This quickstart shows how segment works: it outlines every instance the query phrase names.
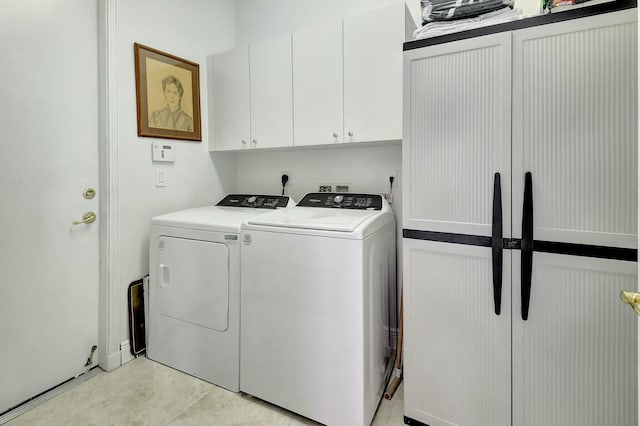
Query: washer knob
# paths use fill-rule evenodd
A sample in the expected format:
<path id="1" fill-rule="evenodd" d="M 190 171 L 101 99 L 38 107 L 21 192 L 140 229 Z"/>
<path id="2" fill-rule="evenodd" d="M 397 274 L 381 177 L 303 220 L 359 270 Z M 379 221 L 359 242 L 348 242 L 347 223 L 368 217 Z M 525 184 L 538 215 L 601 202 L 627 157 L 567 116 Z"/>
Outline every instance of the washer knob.
<path id="1" fill-rule="evenodd" d="M 250 196 L 247 200 L 248 203 L 253 204 L 256 202 L 257 197 L 255 196 Z"/>
<path id="2" fill-rule="evenodd" d="M 339 204 L 343 201 L 344 197 L 341 195 L 336 195 L 333 200 L 333 201 L 335 204 Z"/>

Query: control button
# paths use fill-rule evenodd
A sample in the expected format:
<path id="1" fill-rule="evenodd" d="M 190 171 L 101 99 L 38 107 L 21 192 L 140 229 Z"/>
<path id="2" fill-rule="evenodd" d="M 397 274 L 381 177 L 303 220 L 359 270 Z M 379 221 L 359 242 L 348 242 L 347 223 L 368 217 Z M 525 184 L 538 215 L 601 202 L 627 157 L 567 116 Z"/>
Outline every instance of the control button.
<path id="1" fill-rule="evenodd" d="M 339 204 L 343 201 L 344 197 L 341 195 L 336 195 L 333 200 L 333 201 L 335 204 Z"/>
<path id="2" fill-rule="evenodd" d="M 257 198 L 256 196 L 250 196 L 249 198 L 248 196 L 247 202 L 251 203 L 251 204 L 255 203 L 255 202 Z"/>

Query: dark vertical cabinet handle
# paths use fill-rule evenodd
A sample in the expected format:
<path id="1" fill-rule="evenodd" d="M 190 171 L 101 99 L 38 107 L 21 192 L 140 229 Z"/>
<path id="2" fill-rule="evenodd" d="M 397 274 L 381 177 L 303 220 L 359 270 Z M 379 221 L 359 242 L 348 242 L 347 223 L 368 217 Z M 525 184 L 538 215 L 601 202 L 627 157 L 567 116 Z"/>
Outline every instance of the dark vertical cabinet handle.
<path id="1" fill-rule="evenodd" d="M 532 176 L 531 172 L 526 172 L 525 177 L 524 197 L 523 206 L 522 229 L 521 258 L 521 314 L 523 321 L 528 319 L 530 299 L 532 275 L 533 239 L 533 204 L 532 181 Z"/>
<path id="2" fill-rule="evenodd" d="M 502 211 L 501 188 L 500 173 L 495 173 L 494 178 L 493 206 L 492 219 L 492 237 L 491 241 L 492 247 L 492 263 L 493 281 L 494 303 L 495 314 L 500 316 L 501 308 L 502 278 L 503 268 L 503 228 Z"/>

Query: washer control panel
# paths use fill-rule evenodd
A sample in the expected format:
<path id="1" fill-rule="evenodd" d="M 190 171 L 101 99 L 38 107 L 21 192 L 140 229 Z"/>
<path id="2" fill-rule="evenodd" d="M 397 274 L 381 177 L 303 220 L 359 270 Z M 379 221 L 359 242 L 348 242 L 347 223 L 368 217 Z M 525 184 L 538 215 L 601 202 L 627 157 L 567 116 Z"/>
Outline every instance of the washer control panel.
<path id="1" fill-rule="evenodd" d="M 382 206 L 382 196 L 369 194 L 345 193 L 311 193 L 306 195 L 297 205 L 303 207 L 343 208 L 346 209 L 381 210 Z"/>
<path id="2" fill-rule="evenodd" d="M 241 194 L 230 194 L 215 205 L 220 206 L 230 207 L 253 208 L 274 209 L 282 207 L 286 207 L 289 201 L 289 196 L 265 195 Z"/>

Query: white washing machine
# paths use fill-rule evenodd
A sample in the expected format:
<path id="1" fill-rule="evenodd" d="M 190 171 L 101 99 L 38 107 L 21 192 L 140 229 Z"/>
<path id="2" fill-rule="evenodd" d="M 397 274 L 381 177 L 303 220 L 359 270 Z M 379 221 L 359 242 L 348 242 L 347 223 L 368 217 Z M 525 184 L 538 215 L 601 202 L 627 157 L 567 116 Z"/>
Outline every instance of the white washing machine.
<path id="1" fill-rule="evenodd" d="M 250 218 L 281 207 L 294 206 L 288 196 L 242 195 L 233 194 L 226 197 L 216 205 L 180 211 L 155 217 L 151 221 L 150 244 L 149 310 L 147 352 L 148 358 L 235 392 L 239 391 L 240 251 L 240 224 Z"/>
<path id="2" fill-rule="evenodd" d="M 394 216 L 388 203 L 380 195 L 313 193 L 307 195 L 294 207 L 251 218 L 242 225 L 241 330 L 241 391 L 328 425 L 370 425 L 382 396 L 386 380 L 390 371 L 390 353 L 387 342 L 388 325 L 387 304 L 389 291 L 396 288 L 395 249 L 396 245 Z"/>

